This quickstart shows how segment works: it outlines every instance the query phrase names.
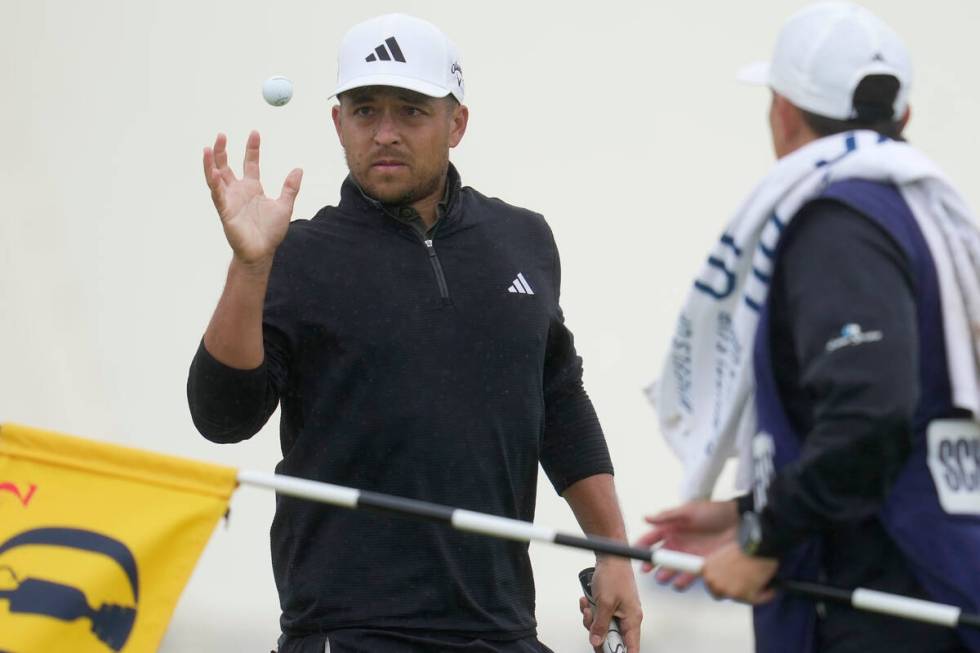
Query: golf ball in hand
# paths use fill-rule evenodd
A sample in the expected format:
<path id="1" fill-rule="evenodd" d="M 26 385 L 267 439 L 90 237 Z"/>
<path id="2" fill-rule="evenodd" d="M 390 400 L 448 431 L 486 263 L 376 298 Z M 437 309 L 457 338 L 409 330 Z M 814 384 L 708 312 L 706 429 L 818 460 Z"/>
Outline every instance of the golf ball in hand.
<path id="1" fill-rule="evenodd" d="M 287 78 L 283 76 L 274 76 L 269 78 L 263 83 L 262 88 L 263 96 L 266 102 L 273 106 L 282 106 L 289 102 L 293 93 L 293 86 L 291 81 Z"/>

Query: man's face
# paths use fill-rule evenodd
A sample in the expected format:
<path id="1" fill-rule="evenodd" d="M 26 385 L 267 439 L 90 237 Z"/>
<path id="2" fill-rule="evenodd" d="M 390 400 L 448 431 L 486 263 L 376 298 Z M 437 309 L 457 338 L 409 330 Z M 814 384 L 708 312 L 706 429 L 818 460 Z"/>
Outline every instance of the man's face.
<path id="1" fill-rule="evenodd" d="M 369 196 L 387 204 L 410 204 L 439 192 L 448 164 L 449 149 L 456 146 L 462 138 L 468 117 L 467 109 L 450 97 L 434 98 L 400 88 L 374 85 L 342 93 L 339 106 L 333 108 L 333 118 L 352 176 Z"/>

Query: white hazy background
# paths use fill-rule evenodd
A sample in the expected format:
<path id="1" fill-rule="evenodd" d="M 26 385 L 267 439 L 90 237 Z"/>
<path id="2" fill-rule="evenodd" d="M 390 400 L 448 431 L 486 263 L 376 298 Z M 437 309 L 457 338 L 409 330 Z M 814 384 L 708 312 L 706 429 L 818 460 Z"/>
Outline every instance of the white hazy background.
<path id="1" fill-rule="evenodd" d="M 279 458 L 278 417 L 246 444 L 218 447 L 198 436 L 189 418 L 184 392 L 187 368 L 221 290 L 230 254 L 201 176 L 201 150 L 220 129 L 229 134 L 232 159 L 239 167 L 245 135 L 254 127 L 263 133 L 263 179 L 272 195 L 294 165 L 306 170 L 294 217 L 306 217 L 336 200 L 346 169 L 329 115 L 337 45 L 348 26 L 390 10 L 409 12 L 437 23 L 461 46 L 471 117 L 468 134 L 452 156 L 468 185 L 547 215 L 563 254 L 563 306 L 586 364 L 586 382 L 606 430 L 626 520 L 634 537 L 643 531 L 642 515 L 675 503 L 679 466 L 661 440 L 642 391 L 659 369 L 682 297 L 731 211 L 773 162 L 766 123 L 768 92 L 732 81 L 739 65 L 768 57 L 782 21 L 805 2 L 786 0 L 671 2 L 358 2 L 125 0 L 0 0 L 0 186 L 4 208 L 0 234 L 0 418 L 198 459 L 270 471 Z M 910 139 L 941 163 L 975 206 L 980 205 L 976 181 L 980 103 L 976 70 L 980 4 L 974 0 L 874 1 L 866 3 L 907 39 L 916 67 Z M 267 549 L 274 496 L 248 487 L 235 493 L 229 523 L 219 525 L 177 608 L 162 651 L 269 651 L 278 635 L 278 606 Z M 700 587 L 683 596 L 661 589 L 645 577 L 640 580 L 646 614 L 643 651 L 750 651 L 748 609 L 712 601 Z M 589 651 L 577 611 L 577 571 L 590 563 L 590 554 L 533 544 L 541 638 L 559 653 Z M 574 518 L 541 475 L 538 522 L 575 532 Z M 282 73 L 295 82 L 295 98 L 284 108 L 269 107 L 260 96 L 261 81 Z"/>

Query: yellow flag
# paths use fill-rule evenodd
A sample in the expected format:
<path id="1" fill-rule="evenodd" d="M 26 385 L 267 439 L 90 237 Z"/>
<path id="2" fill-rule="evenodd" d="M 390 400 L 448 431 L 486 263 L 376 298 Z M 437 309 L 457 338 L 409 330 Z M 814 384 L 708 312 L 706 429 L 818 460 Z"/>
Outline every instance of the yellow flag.
<path id="1" fill-rule="evenodd" d="M 156 651 L 178 598 L 218 519 L 223 515 L 236 484 L 236 470 L 72 437 L 11 424 L 0 425 L 0 651 L 7 653 L 110 653 L 114 651 L 133 653 Z"/>

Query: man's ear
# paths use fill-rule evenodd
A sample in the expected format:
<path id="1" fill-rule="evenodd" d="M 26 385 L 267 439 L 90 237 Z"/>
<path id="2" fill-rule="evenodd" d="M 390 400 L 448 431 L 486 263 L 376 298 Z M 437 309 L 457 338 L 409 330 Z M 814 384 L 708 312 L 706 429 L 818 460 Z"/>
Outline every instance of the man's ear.
<path id="1" fill-rule="evenodd" d="M 341 105 L 334 105 L 332 108 L 332 117 L 335 127 L 336 132 L 341 143 L 342 147 L 344 146 L 343 137 L 341 129 Z"/>
<path id="2" fill-rule="evenodd" d="M 773 128 L 779 131 L 780 142 L 790 144 L 799 142 L 806 127 L 801 110 L 795 106 L 786 98 L 778 94 L 774 94 L 773 101 L 774 122 Z"/>
<path id="3" fill-rule="evenodd" d="M 910 106 L 906 108 L 905 113 L 899 121 L 899 134 L 903 133 L 910 119 L 911 115 L 911 108 Z"/>
<path id="4" fill-rule="evenodd" d="M 466 130 L 468 122 L 468 107 L 461 104 L 457 104 L 452 108 L 451 123 L 451 129 L 449 141 L 450 148 L 454 148 L 461 142 Z"/>

